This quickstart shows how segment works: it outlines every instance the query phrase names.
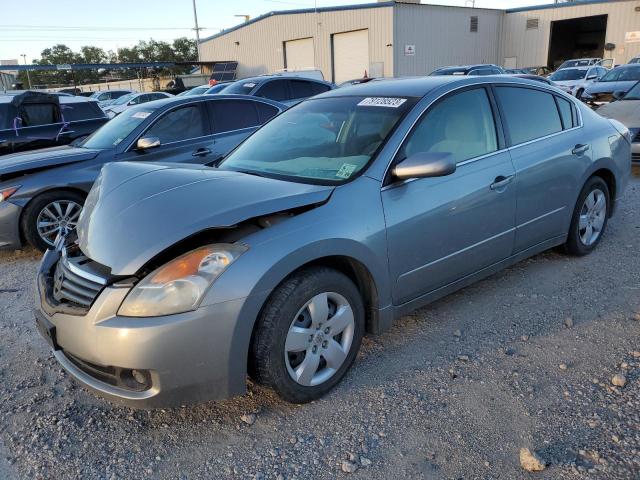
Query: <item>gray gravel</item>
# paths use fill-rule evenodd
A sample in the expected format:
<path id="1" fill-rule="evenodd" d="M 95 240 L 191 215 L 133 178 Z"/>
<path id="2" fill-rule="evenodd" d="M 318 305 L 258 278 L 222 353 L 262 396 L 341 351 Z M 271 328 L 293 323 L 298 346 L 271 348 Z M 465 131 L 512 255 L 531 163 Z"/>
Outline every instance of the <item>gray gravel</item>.
<path id="1" fill-rule="evenodd" d="M 0 254 L 0 478 L 300 478 L 346 478 L 379 479 L 402 478 L 626 478 L 640 478 L 640 240 L 640 179 L 635 178 L 599 249 L 587 258 L 569 258 L 553 251 L 539 255 L 402 319 L 384 336 L 366 339 L 362 353 L 344 382 L 323 400 L 302 406 L 287 405 L 267 390 L 251 385 L 247 397 L 170 410 L 136 411 L 114 406 L 81 389 L 58 367 L 35 330 L 32 319 L 33 275 L 39 256 L 33 251 Z M 543 472 L 527 473 L 519 467 L 519 449 L 528 448 L 548 465 Z M 615 374 L 625 375 L 625 387 L 615 387 L 611 381 Z"/>

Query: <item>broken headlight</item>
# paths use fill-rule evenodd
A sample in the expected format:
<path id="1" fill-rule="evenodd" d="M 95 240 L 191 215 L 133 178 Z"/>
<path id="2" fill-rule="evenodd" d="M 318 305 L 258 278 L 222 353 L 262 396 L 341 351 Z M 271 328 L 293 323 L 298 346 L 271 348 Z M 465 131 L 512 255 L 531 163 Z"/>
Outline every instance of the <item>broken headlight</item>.
<path id="1" fill-rule="evenodd" d="M 120 308 L 118 314 L 123 316 L 138 317 L 160 316 L 180 313 L 196 309 L 209 287 L 248 247 L 237 244 L 216 244 L 199 248 L 183 255 L 158 268 L 143 279 L 130 291 Z"/>

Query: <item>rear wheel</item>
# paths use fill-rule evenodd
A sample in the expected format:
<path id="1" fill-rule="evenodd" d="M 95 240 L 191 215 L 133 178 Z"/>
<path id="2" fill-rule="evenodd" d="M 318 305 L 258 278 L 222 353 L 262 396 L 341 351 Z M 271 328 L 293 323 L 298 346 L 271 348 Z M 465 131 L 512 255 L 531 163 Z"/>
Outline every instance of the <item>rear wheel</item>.
<path id="1" fill-rule="evenodd" d="M 590 253 L 600 242 L 608 221 L 610 200 L 609 188 L 604 180 L 597 176 L 589 179 L 586 183 L 581 192 L 574 210 L 568 238 L 564 249 L 571 254 L 581 256 Z"/>
<path id="2" fill-rule="evenodd" d="M 50 191 L 42 194 L 34 198 L 26 207 L 22 217 L 21 226 L 24 237 L 29 244 L 42 251 L 52 247 L 58 235 L 67 233 L 76 227 L 84 203 L 85 197 L 79 193 L 70 191 Z"/>
<path id="3" fill-rule="evenodd" d="M 349 278 L 332 269 L 320 267 L 299 272 L 286 281 L 275 291 L 267 302 L 255 330 L 251 348 L 250 373 L 258 382 L 274 389 L 284 400 L 295 403 L 305 403 L 321 397 L 340 381 L 355 359 L 364 333 L 364 306 L 358 289 Z"/>
<path id="4" fill-rule="evenodd" d="M 579 89 L 576 93 L 575 95 L 576 99 L 581 100 L 582 100 L 582 96 L 584 92 L 584 90 L 583 89 Z"/>

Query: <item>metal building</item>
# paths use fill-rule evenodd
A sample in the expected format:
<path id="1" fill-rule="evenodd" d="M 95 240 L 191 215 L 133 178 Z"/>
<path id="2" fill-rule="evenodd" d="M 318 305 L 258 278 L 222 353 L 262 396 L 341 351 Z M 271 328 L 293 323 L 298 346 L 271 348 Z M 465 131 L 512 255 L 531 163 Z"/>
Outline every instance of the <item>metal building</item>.
<path id="1" fill-rule="evenodd" d="M 440 66 L 477 63 L 494 63 L 512 67 L 554 65 L 567 58 L 587 56 L 615 58 L 616 63 L 624 63 L 640 52 L 640 0 L 585 0 L 572 3 L 506 10 L 472 8 L 421 4 L 416 0 L 402 0 L 337 7 L 314 8 L 271 12 L 202 40 L 200 47 L 202 60 L 228 59 L 238 61 L 238 78 L 287 70 L 319 68 L 327 80 L 339 82 L 364 76 L 393 76 L 426 75 Z"/>

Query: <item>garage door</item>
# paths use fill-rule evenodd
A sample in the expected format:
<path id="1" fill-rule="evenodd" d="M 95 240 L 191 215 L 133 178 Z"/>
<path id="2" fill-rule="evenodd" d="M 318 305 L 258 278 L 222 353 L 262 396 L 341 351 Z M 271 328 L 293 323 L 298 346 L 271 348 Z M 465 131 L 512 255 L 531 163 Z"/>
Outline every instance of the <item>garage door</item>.
<path id="1" fill-rule="evenodd" d="M 285 57 L 286 61 L 285 68 L 292 71 L 294 70 L 311 69 L 315 68 L 315 63 L 313 42 L 312 38 L 285 41 Z"/>
<path id="2" fill-rule="evenodd" d="M 352 79 L 363 77 L 364 73 L 369 70 L 369 51 L 368 30 L 361 30 L 336 34 L 333 35 L 333 66 L 334 82 L 338 83 Z"/>

